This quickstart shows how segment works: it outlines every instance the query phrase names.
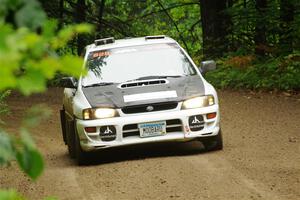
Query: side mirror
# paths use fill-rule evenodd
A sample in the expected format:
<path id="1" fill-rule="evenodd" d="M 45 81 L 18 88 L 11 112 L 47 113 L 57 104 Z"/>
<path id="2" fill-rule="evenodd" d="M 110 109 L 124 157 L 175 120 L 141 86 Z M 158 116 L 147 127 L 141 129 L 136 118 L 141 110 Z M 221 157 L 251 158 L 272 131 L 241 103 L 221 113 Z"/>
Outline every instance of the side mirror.
<path id="1" fill-rule="evenodd" d="M 216 69 L 216 62 L 212 60 L 207 60 L 209 61 L 202 61 L 201 63 L 200 70 L 202 74 L 204 74 L 209 71 L 212 71 Z"/>
<path id="2" fill-rule="evenodd" d="M 77 88 L 77 80 L 73 77 L 63 77 L 60 82 L 60 86 L 66 88 L 75 88 L 73 89 Z"/>

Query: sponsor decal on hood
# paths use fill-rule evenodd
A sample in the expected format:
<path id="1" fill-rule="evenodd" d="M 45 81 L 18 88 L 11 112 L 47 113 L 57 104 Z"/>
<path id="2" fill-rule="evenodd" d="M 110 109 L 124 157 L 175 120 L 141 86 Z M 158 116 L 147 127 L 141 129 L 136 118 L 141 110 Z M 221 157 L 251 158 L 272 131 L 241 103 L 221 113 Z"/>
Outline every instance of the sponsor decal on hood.
<path id="1" fill-rule="evenodd" d="M 173 98 L 177 97 L 177 92 L 175 91 L 160 91 L 158 92 L 154 92 L 142 93 L 127 95 L 124 96 L 124 101 L 125 103 L 129 102 L 138 101 L 148 100 L 159 99 L 170 98 L 175 97 Z"/>

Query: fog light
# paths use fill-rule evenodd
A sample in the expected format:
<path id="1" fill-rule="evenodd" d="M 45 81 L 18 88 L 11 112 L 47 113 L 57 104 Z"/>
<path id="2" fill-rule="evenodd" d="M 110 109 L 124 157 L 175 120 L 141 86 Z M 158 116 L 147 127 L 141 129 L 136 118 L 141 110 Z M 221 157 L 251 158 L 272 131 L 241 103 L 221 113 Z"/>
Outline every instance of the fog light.
<path id="1" fill-rule="evenodd" d="M 212 119 L 216 117 L 216 112 L 212 113 L 210 113 L 206 115 L 207 117 L 207 119 Z"/>
<path id="2" fill-rule="evenodd" d="M 91 133 L 95 133 L 96 131 L 96 127 L 86 127 L 84 128 L 86 132 Z"/>
<path id="3" fill-rule="evenodd" d="M 189 126 L 191 131 L 199 131 L 203 129 L 205 125 L 205 123 L 202 115 L 197 115 L 193 116 L 190 116 L 189 119 Z"/>
<path id="4" fill-rule="evenodd" d="M 112 141 L 116 139 L 116 130 L 115 126 L 109 125 L 111 126 L 104 126 L 100 127 L 100 135 L 99 135 L 102 141 Z"/>

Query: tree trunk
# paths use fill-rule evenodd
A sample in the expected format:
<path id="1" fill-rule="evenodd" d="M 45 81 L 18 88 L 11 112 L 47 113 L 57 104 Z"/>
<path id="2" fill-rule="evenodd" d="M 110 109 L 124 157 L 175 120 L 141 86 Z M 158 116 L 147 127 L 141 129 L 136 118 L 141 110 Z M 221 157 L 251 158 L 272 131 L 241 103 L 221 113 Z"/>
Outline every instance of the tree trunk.
<path id="1" fill-rule="evenodd" d="M 104 11 L 105 4 L 105 0 L 101 0 L 99 8 L 98 19 L 98 23 L 99 23 L 97 27 L 97 35 L 100 36 L 101 36 L 102 26 L 102 22 Z"/>
<path id="2" fill-rule="evenodd" d="M 257 16 L 256 23 L 254 40 L 255 44 L 255 54 L 257 55 L 264 56 L 266 52 L 267 45 L 266 34 L 266 29 L 265 18 L 267 6 L 267 0 L 256 0 L 255 3 L 256 10 L 257 12 Z"/>
<path id="3" fill-rule="evenodd" d="M 74 14 L 74 19 L 75 23 L 81 23 L 85 22 L 86 18 L 86 5 L 85 0 L 77 0 L 77 1 Z M 82 53 L 86 44 L 86 40 L 85 42 L 84 36 L 80 35 L 78 36 L 77 37 L 77 54 L 80 55 L 81 55 L 81 51 Z"/>
<path id="4" fill-rule="evenodd" d="M 229 51 L 233 51 L 235 46 L 235 42 L 233 38 L 234 38 L 233 33 L 233 22 L 230 15 L 226 13 L 224 13 L 225 17 L 225 25 L 224 23 L 226 31 L 225 33 L 228 40 L 227 40 L 228 42 L 226 50 Z M 234 1 L 232 0 L 227 0 L 227 4 L 226 9 L 232 8 L 234 3 Z M 226 44 L 226 41 L 225 42 Z"/>
<path id="5" fill-rule="evenodd" d="M 227 3 L 227 0 L 200 0 L 201 18 L 202 25 L 203 43 L 203 53 L 205 58 L 212 58 L 223 55 L 227 48 L 226 35 L 227 37 L 227 28 L 228 16 L 225 15 L 225 11 Z"/>
<path id="6" fill-rule="evenodd" d="M 292 33 L 293 29 L 292 24 L 294 20 L 294 15 L 295 9 L 293 3 L 291 3 L 291 0 L 281 0 L 280 3 L 280 51 L 285 53 L 289 53 L 293 51 L 293 38 Z"/>

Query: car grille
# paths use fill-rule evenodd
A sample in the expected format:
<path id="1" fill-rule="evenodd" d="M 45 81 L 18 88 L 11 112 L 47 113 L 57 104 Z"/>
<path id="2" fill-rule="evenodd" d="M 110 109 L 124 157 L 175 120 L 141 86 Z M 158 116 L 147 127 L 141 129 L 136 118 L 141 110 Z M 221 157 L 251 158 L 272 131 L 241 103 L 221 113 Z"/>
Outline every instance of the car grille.
<path id="1" fill-rule="evenodd" d="M 122 108 L 122 112 L 126 114 L 140 113 L 147 112 L 159 111 L 166 110 L 175 109 L 177 107 L 178 103 L 176 102 L 167 102 L 163 103 L 159 103 L 149 104 L 133 106 L 130 106 Z M 147 110 L 150 106 L 152 110 Z"/>
<path id="2" fill-rule="evenodd" d="M 182 124 L 180 120 L 178 119 L 173 119 L 171 120 L 166 120 L 166 124 L 167 124 L 166 128 L 166 132 L 169 133 L 174 132 L 178 132 L 182 131 Z M 123 127 L 123 138 L 126 137 L 135 136 L 139 136 L 140 134 L 138 127 L 138 124 L 129 124 L 124 126 Z"/>

